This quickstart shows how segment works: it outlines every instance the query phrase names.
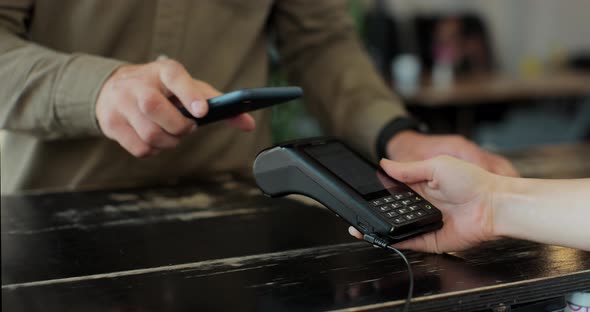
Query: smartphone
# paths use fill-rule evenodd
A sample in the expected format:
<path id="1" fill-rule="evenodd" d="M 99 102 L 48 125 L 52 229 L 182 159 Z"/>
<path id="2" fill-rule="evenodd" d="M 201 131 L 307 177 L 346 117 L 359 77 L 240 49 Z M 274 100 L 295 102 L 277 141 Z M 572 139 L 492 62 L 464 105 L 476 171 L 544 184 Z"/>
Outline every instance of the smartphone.
<path id="1" fill-rule="evenodd" d="M 301 194 L 317 200 L 364 234 L 375 234 L 394 243 L 441 228 L 443 224 L 441 211 L 406 185 L 388 176 L 381 168 L 370 162 L 342 142 L 334 138 L 320 137 L 287 142 L 264 150 L 257 155 L 253 167 L 254 176 L 258 186 L 266 196 L 275 197 L 291 194 Z"/>
<path id="2" fill-rule="evenodd" d="M 198 125 L 204 125 L 224 119 L 231 118 L 243 113 L 252 111 L 289 101 L 301 97 L 303 94 L 302 88 L 295 86 L 289 86 L 287 87 L 268 87 L 245 89 L 233 91 L 207 100 L 209 107 L 207 115 L 202 118 L 196 118 L 183 106 L 178 103 L 178 99 L 173 100 L 182 114 L 186 117 L 195 120 Z"/>

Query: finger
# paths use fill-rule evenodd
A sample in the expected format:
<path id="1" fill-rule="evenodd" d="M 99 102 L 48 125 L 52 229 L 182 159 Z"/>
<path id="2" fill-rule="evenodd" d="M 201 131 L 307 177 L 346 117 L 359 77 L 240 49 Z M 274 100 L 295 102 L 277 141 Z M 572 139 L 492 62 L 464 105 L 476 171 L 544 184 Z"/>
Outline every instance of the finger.
<path id="1" fill-rule="evenodd" d="M 398 249 L 404 249 L 422 252 L 435 253 L 441 254 L 442 252 L 437 245 L 435 236 L 437 232 L 430 232 L 432 233 L 427 233 L 420 236 L 409 239 L 392 245 L 394 247 Z"/>
<path id="2" fill-rule="evenodd" d="M 180 139 L 165 132 L 162 128 L 149 119 L 139 111 L 138 107 L 133 105 L 126 108 L 123 112 L 126 116 L 129 123 L 143 142 L 154 148 L 163 149 L 172 148 L 178 145 Z"/>
<path id="3" fill-rule="evenodd" d="M 350 235 L 351 235 L 358 239 L 363 239 L 363 234 L 357 230 L 357 229 L 352 226 L 349 226 L 348 230 Z"/>
<path id="4" fill-rule="evenodd" d="M 227 123 L 231 126 L 238 129 L 245 131 L 251 131 L 255 129 L 255 121 L 253 117 L 249 114 L 245 113 L 239 115 L 226 120 Z"/>
<path id="5" fill-rule="evenodd" d="M 145 116 L 163 129 L 168 133 L 174 136 L 181 136 L 189 133 L 197 127 L 194 121 L 184 117 L 178 110 L 159 90 L 147 89 L 137 91 L 136 96 L 138 100 L 139 109 Z"/>
<path id="6" fill-rule="evenodd" d="M 196 117 L 201 117 L 205 116 L 208 110 L 208 106 L 206 102 L 206 98 L 196 86 L 194 80 L 182 65 L 176 61 L 167 59 L 156 62 L 160 64 L 159 71 L 159 76 L 164 88 L 178 98 L 183 106 Z"/>
<path id="7" fill-rule="evenodd" d="M 386 173 L 395 179 L 405 183 L 415 183 L 427 181 L 431 181 L 433 177 L 434 172 L 434 168 L 431 166 L 429 161 L 410 162 L 406 162 L 402 163 L 385 159 L 382 159 L 380 162 L 381 167 L 385 170 Z"/>
<path id="8" fill-rule="evenodd" d="M 127 122 L 122 122 L 112 128 L 117 141 L 121 146 L 134 156 L 139 158 L 143 158 L 149 156 L 153 153 L 153 149 L 141 139 L 134 129 Z"/>
<path id="9" fill-rule="evenodd" d="M 202 93 L 205 97 L 207 99 L 221 95 L 222 95 L 222 93 L 207 83 L 199 80 L 192 80 L 195 85 Z"/>

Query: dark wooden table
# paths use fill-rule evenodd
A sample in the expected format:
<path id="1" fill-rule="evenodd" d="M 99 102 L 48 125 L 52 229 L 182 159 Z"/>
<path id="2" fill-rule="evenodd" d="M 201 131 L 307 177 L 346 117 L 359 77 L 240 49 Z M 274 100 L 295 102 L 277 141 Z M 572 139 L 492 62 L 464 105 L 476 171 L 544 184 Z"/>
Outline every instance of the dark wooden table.
<path id="1" fill-rule="evenodd" d="M 145 189 L 33 194 L 1 197 L 2 307 L 4 311 L 229 311 L 400 310 L 407 291 L 408 279 L 405 265 L 396 255 L 350 238 L 342 221 L 310 200 L 300 199 L 266 199 L 249 181 L 221 180 L 216 183 Z M 474 311 L 557 298 L 575 290 L 590 289 L 590 252 L 513 240 L 500 240 L 463 252 L 440 255 L 406 252 L 415 272 L 415 294 L 411 311 Z M 590 147 L 586 144 L 559 148 L 545 148 L 545 152 L 513 153 L 511 157 L 520 168 L 525 168 L 531 174 L 546 152 L 552 156 L 544 158 L 547 164 L 558 162 L 560 157 L 568 157 L 570 168 L 579 159 L 575 177 L 590 176 L 587 165 Z M 562 166 L 560 172 L 569 172 Z"/>

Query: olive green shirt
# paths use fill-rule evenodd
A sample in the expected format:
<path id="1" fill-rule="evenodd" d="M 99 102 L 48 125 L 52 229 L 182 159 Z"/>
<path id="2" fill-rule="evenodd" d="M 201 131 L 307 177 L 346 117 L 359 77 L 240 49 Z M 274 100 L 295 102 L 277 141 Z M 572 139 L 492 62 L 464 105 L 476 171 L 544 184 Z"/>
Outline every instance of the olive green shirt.
<path id="1" fill-rule="evenodd" d="M 1 155 L 1 190 L 3 194 L 32 189 L 70 189 L 163 184 L 185 178 L 208 178 L 224 172 L 248 173 L 256 153 L 271 144 L 270 109 L 252 113 L 257 123 L 256 131 L 244 133 L 219 123 L 206 126 L 184 139 L 177 149 L 164 151 L 153 158 L 137 159 L 102 134 L 95 117 L 96 98 L 104 82 L 117 67 L 128 63 L 148 63 L 163 55 L 180 61 L 194 77 L 207 82 L 222 91 L 263 86 L 267 83 L 269 61 L 267 51 L 270 34 L 276 35 L 282 65 L 286 69 L 291 84 L 304 88 L 306 108 L 317 117 L 326 133 L 340 137 L 369 156 L 375 157 L 375 142 L 380 129 L 393 118 L 406 114 L 400 103 L 380 79 L 362 49 L 343 0 L 13 0 L 0 0 L 0 126 L 6 132 Z"/>

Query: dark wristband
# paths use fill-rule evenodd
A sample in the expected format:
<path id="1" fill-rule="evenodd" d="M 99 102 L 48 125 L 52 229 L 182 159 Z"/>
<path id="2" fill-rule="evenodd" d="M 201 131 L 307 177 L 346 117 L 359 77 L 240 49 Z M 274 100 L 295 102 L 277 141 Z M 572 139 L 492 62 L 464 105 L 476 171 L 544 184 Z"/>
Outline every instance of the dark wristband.
<path id="1" fill-rule="evenodd" d="M 423 133 L 427 132 L 426 126 L 411 118 L 407 117 L 397 117 L 385 125 L 379 133 L 376 144 L 377 151 L 377 155 L 380 159 L 386 157 L 386 149 L 388 141 L 400 132 L 406 130 L 412 130 Z"/>

